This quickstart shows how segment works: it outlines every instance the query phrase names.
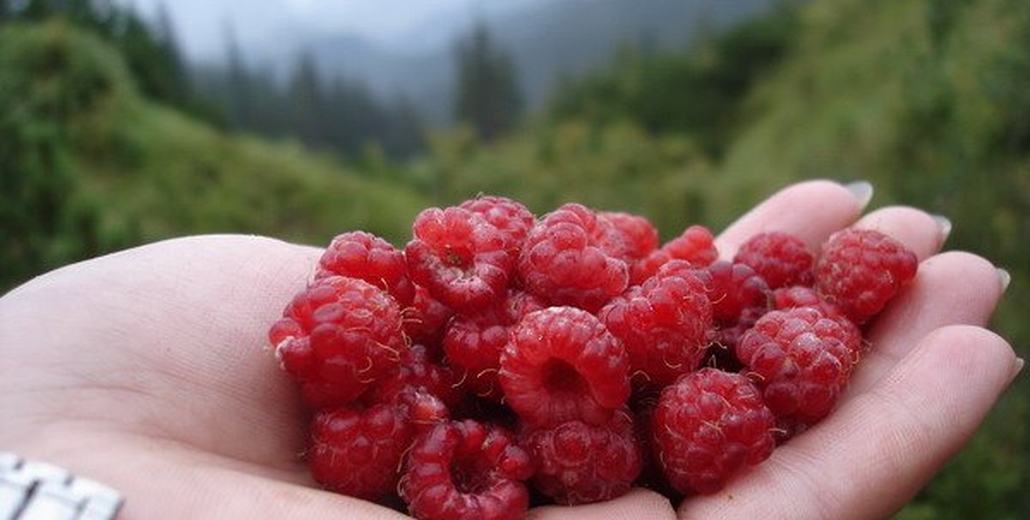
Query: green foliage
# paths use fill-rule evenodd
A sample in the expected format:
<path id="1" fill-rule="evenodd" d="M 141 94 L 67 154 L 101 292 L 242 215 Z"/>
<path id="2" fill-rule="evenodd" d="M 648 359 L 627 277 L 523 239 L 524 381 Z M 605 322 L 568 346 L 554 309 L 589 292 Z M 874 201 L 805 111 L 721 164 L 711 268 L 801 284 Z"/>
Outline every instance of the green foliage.
<path id="1" fill-rule="evenodd" d="M 555 118 L 585 117 L 598 125 L 629 119 L 649 132 L 660 133 L 678 132 L 687 134 L 710 155 L 718 157 L 736 130 L 739 106 L 752 86 L 780 61 L 789 50 L 798 24 L 797 8 L 791 3 L 783 3 L 770 14 L 745 21 L 719 37 L 700 41 L 690 50 L 653 52 L 645 48 L 626 46 L 618 55 L 614 66 L 562 86 L 551 101 L 550 114 Z"/>
<path id="2" fill-rule="evenodd" d="M 321 245 L 343 230 L 366 229 L 398 242 L 406 240 L 413 215 L 428 202 L 406 189 L 345 170 L 328 156 L 317 156 L 293 142 L 269 143 L 253 138 L 236 138 L 139 97 L 122 58 L 110 46 L 59 21 L 38 25 L 11 25 L 0 31 L 0 213 L 4 241 L 0 290 L 51 267 L 132 244 L 190 233 L 221 232 L 257 233 Z"/>
<path id="3" fill-rule="evenodd" d="M 479 23 L 470 34 L 458 43 L 455 49 L 455 56 L 457 67 L 455 110 L 455 120 L 471 123 L 480 138 L 489 141 L 498 137 L 512 129 L 518 121 L 522 104 L 515 70 L 511 57 L 498 48 L 485 24 Z"/>

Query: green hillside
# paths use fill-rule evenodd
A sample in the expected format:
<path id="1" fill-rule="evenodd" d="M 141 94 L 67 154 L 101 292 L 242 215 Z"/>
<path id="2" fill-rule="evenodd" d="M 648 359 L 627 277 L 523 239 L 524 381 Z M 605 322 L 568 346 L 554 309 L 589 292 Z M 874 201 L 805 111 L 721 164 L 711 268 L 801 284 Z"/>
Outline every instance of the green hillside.
<path id="1" fill-rule="evenodd" d="M 9 25 L 0 29 L 0 164 L 0 212 L 4 241 L 0 287 L 7 287 L 46 268 L 129 245 L 187 233 L 236 232 L 265 234 L 292 240 L 324 243 L 336 233 L 348 229 L 367 229 L 398 241 L 410 232 L 407 224 L 427 200 L 410 190 L 348 170 L 331 157 L 315 155 L 293 142 L 271 143 L 254 138 L 236 138 L 140 97 L 121 57 L 102 42 L 59 21 L 38 25 Z"/>

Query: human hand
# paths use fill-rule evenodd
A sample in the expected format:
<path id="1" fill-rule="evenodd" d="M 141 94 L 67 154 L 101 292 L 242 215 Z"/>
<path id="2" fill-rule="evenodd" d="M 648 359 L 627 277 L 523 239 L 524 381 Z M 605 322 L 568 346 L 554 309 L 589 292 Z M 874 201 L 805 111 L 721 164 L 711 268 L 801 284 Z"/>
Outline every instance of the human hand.
<path id="1" fill-rule="evenodd" d="M 298 455 L 306 447 L 305 414 L 292 382 L 270 355 L 265 334 L 288 300 L 303 286 L 321 251 L 258 237 L 205 235 L 158 243 L 60 269 L 22 286 L 0 299 L 0 446 L 26 457 L 53 462 L 120 489 L 127 499 L 121 518 L 405 518 L 391 509 L 316 489 Z M 936 219 L 911 208 L 884 208 L 865 216 L 857 225 L 879 229 L 901 240 L 924 260 L 917 278 L 872 328 L 872 351 L 857 369 L 850 389 L 831 416 L 775 451 L 772 457 L 713 496 L 688 498 L 677 510 L 659 494 L 642 489 L 610 502 L 578 507 L 542 507 L 528 513 L 533 520 L 588 518 L 884 518 L 903 505 L 970 436 L 1016 372 L 1017 361 L 1009 344 L 983 328 L 1003 290 L 997 271 L 987 260 L 965 253 L 937 253 L 946 234 Z M 788 188 L 752 210 L 719 237 L 719 249 L 729 256 L 744 239 L 761 230 L 788 231 L 814 245 L 858 219 L 864 201 L 834 182 L 808 182 Z"/>

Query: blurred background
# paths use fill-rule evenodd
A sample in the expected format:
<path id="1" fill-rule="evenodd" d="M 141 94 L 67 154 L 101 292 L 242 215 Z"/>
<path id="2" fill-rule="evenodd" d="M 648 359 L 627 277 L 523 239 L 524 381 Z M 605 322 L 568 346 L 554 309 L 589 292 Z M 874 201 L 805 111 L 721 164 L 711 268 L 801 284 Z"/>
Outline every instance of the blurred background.
<path id="1" fill-rule="evenodd" d="M 1012 283 L 992 326 L 1030 357 L 1030 8 L 1027 0 L 534 0 L 482 1 L 174 0 L 0 0 L 0 293 L 49 268 L 145 242 L 190 233 L 247 232 L 321 245 L 343 230 L 366 229 L 403 246 L 412 218 L 425 206 L 452 204 L 482 192 L 512 196 L 540 214 L 568 200 L 646 215 L 669 239 L 694 222 L 718 230 L 746 208 L 791 181 L 816 177 L 874 182 L 874 207 L 902 202 L 950 217 L 955 227 L 947 246 L 983 254 L 1011 272 Z M 896 519 L 1030 519 L 1030 384 L 1024 374 L 971 443 Z"/>

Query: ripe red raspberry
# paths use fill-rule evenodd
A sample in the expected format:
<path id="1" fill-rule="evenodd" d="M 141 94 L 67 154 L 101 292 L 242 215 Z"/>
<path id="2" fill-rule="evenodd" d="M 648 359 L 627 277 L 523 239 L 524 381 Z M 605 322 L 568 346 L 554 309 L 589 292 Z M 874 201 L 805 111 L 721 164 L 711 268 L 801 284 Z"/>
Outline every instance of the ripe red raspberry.
<path id="1" fill-rule="evenodd" d="M 447 324 L 455 313 L 453 309 L 445 305 L 433 297 L 425 287 L 416 285 L 414 297 L 411 306 L 404 309 L 404 330 L 412 342 L 425 345 L 432 352 L 436 352 L 444 334 Z"/>
<path id="2" fill-rule="evenodd" d="M 425 286 L 434 298 L 457 310 L 473 309 L 500 299 L 515 268 L 506 236 L 481 215 L 460 207 L 449 207 L 445 209 L 430 208 L 420 213 L 413 224 L 413 239 L 406 245 L 405 252 L 410 277 L 415 283 Z"/>
<path id="3" fill-rule="evenodd" d="M 453 367 L 435 362 L 424 345 L 415 344 L 401 353 L 400 365 L 397 371 L 372 385 L 371 389 L 363 397 L 367 403 L 381 403 L 393 401 L 406 392 L 421 391 L 438 399 L 449 408 L 458 408 L 463 404 L 464 394 L 458 387 L 459 377 Z"/>
<path id="4" fill-rule="evenodd" d="M 501 354 L 508 340 L 509 331 L 525 314 L 545 308 L 544 303 L 534 296 L 521 290 L 511 289 L 503 300 L 473 312 L 464 313 L 456 316 L 447 327 L 443 341 L 443 349 L 449 361 L 464 372 L 461 385 L 475 395 L 486 398 L 500 400 L 502 393 L 497 380 Z"/>
<path id="5" fill-rule="evenodd" d="M 878 231 L 852 228 L 835 233 L 824 245 L 815 267 L 816 287 L 822 297 L 834 305 L 856 323 L 863 324 L 880 312 L 887 303 L 895 296 L 902 286 L 915 276 L 918 264 L 916 255 L 896 240 Z"/>
<path id="6" fill-rule="evenodd" d="M 532 212 L 522 204 L 510 198 L 498 196 L 483 195 L 463 202 L 459 207 L 481 215 L 502 233 L 507 243 L 507 247 L 516 257 L 529 231 L 535 223 L 536 219 Z"/>
<path id="7" fill-rule="evenodd" d="M 742 263 L 747 265 L 760 275 L 772 289 L 793 285 L 811 285 L 813 280 L 812 273 L 814 257 L 802 240 L 790 234 L 775 231 L 756 234 L 742 244 L 733 259 L 734 263 Z"/>
<path id="8" fill-rule="evenodd" d="M 784 310 L 799 307 L 813 307 L 817 308 L 827 316 L 844 316 L 833 304 L 831 304 L 825 301 L 814 288 L 803 286 L 791 286 L 777 289 L 772 292 L 772 301 L 774 309 Z"/>
<path id="9" fill-rule="evenodd" d="M 708 228 L 700 225 L 694 225 L 687 228 L 677 237 L 661 246 L 658 250 L 654 251 L 633 265 L 631 283 L 637 285 L 655 274 L 662 265 L 672 260 L 680 260 L 688 262 L 695 267 L 704 267 L 715 261 L 719 255 L 714 243 L 714 236 Z"/>
<path id="10" fill-rule="evenodd" d="M 415 430 L 409 422 L 405 409 L 394 403 L 381 403 L 364 410 L 345 408 L 319 412 L 313 419 L 311 425 L 311 446 L 307 454 L 309 467 L 313 478 L 325 488 L 343 494 L 368 500 L 377 500 L 396 490 L 402 456 L 411 444 Z"/>
<path id="11" fill-rule="evenodd" d="M 360 279 L 334 276 L 317 280 L 293 299 L 284 310 L 283 317 L 270 328 L 269 338 L 284 369 L 300 383 L 302 393 L 307 402 L 317 408 L 341 406 L 354 401 L 374 382 L 384 378 L 398 369 L 402 353 L 407 347 L 402 330 L 401 311 L 395 299 L 381 289 Z"/>
<path id="12" fill-rule="evenodd" d="M 737 323 L 745 309 L 755 307 L 761 309 L 763 313 L 769 306 L 769 287 L 765 280 L 746 264 L 731 262 L 723 260 L 712 263 L 706 269 L 709 276 L 709 296 L 712 302 L 713 319 L 721 325 Z"/>
<path id="13" fill-rule="evenodd" d="M 657 229 L 646 217 L 623 212 L 599 212 L 598 218 L 608 223 L 610 229 L 605 235 L 607 239 L 604 248 L 615 256 L 631 262 L 644 258 L 657 249 L 659 245 L 659 237 Z"/>
<path id="14" fill-rule="evenodd" d="M 771 311 L 758 320 L 752 329 L 744 334 L 737 347 L 737 356 L 758 379 L 767 405 L 777 417 L 794 419 L 805 424 L 812 424 L 826 416 L 849 381 L 853 366 L 859 360 L 861 339 L 858 329 L 845 319 L 829 317 L 815 307 L 799 307 L 791 309 Z"/>
<path id="15" fill-rule="evenodd" d="M 651 432 L 657 459 L 669 483 L 681 493 L 713 493 L 719 490 L 736 474 L 748 466 L 757 464 L 769 457 L 775 446 L 773 432 L 775 421 L 773 415 L 762 401 L 761 393 L 746 376 L 703 367 L 698 371 L 687 374 L 663 390 L 652 415 Z"/>
<path id="16" fill-rule="evenodd" d="M 628 284 L 628 267 L 626 262 L 607 251 L 601 239 L 605 232 L 605 225 L 591 209 L 578 204 L 566 204 L 546 216 L 531 229 L 518 262 L 518 272 L 526 290 L 555 305 L 569 305 L 579 307 L 592 312 L 597 310 L 613 297 L 623 292 Z"/>
<path id="17" fill-rule="evenodd" d="M 613 412 L 625 405 L 630 393 L 629 362 L 624 348 L 594 315 L 574 307 L 551 307 L 527 314 L 513 330 L 501 358 L 499 379 L 507 405 L 527 423 L 541 428 L 575 419 L 595 425 L 607 421 Z"/>
<path id="18" fill-rule="evenodd" d="M 414 296 L 414 287 L 408 277 L 406 261 L 403 253 L 385 240 L 370 233 L 359 231 L 353 231 L 340 234 L 333 239 L 320 258 L 314 277 L 318 279 L 336 275 L 362 279 L 385 290 L 397 299 L 402 307 L 410 305 Z"/>
<path id="19" fill-rule="evenodd" d="M 634 424 L 627 409 L 612 415 L 611 421 L 598 425 L 590 425 L 577 420 L 565 422 L 550 428 L 533 429 L 524 436 L 522 444 L 538 465 L 533 480 L 536 489 L 559 504 L 570 505 L 589 503 L 607 500 L 623 495 L 629 490 L 641 472 L 643 457 L 640 445 L 635 437 Z"/>
<path id="20" fill-rule="evenodd" d="M 697 368 L 704 357 L 710 339 L 712 323 L 712 305 L 708 298 L 705 280 L 693 269 L 674 274 L 651 277 L 642 286 L 630 288 L 627 292 L 613 300 L 598 312 L 598 317 L 612 334 L 621 341 L 629 357 L 630 370 L 636 386 L 665 386 L 682 374 Z"/>
<path id="21" fill-rule="evenodd" d="M 406 469 L 399 486 L 400 495 L 408 503 L 411 514 L 420 520 L 446 520 L 465 519 L 488 520 L 513 520 L 522 516 L 528 508 L 529 493 L 523 482 L 532 475 L 533 468 L 528 454 L 516 444 L 512 435 L 499 427 L 486 425 L 470 420 L 439 424 L 418 435 L 412 445 L 407 460 Z"/>

